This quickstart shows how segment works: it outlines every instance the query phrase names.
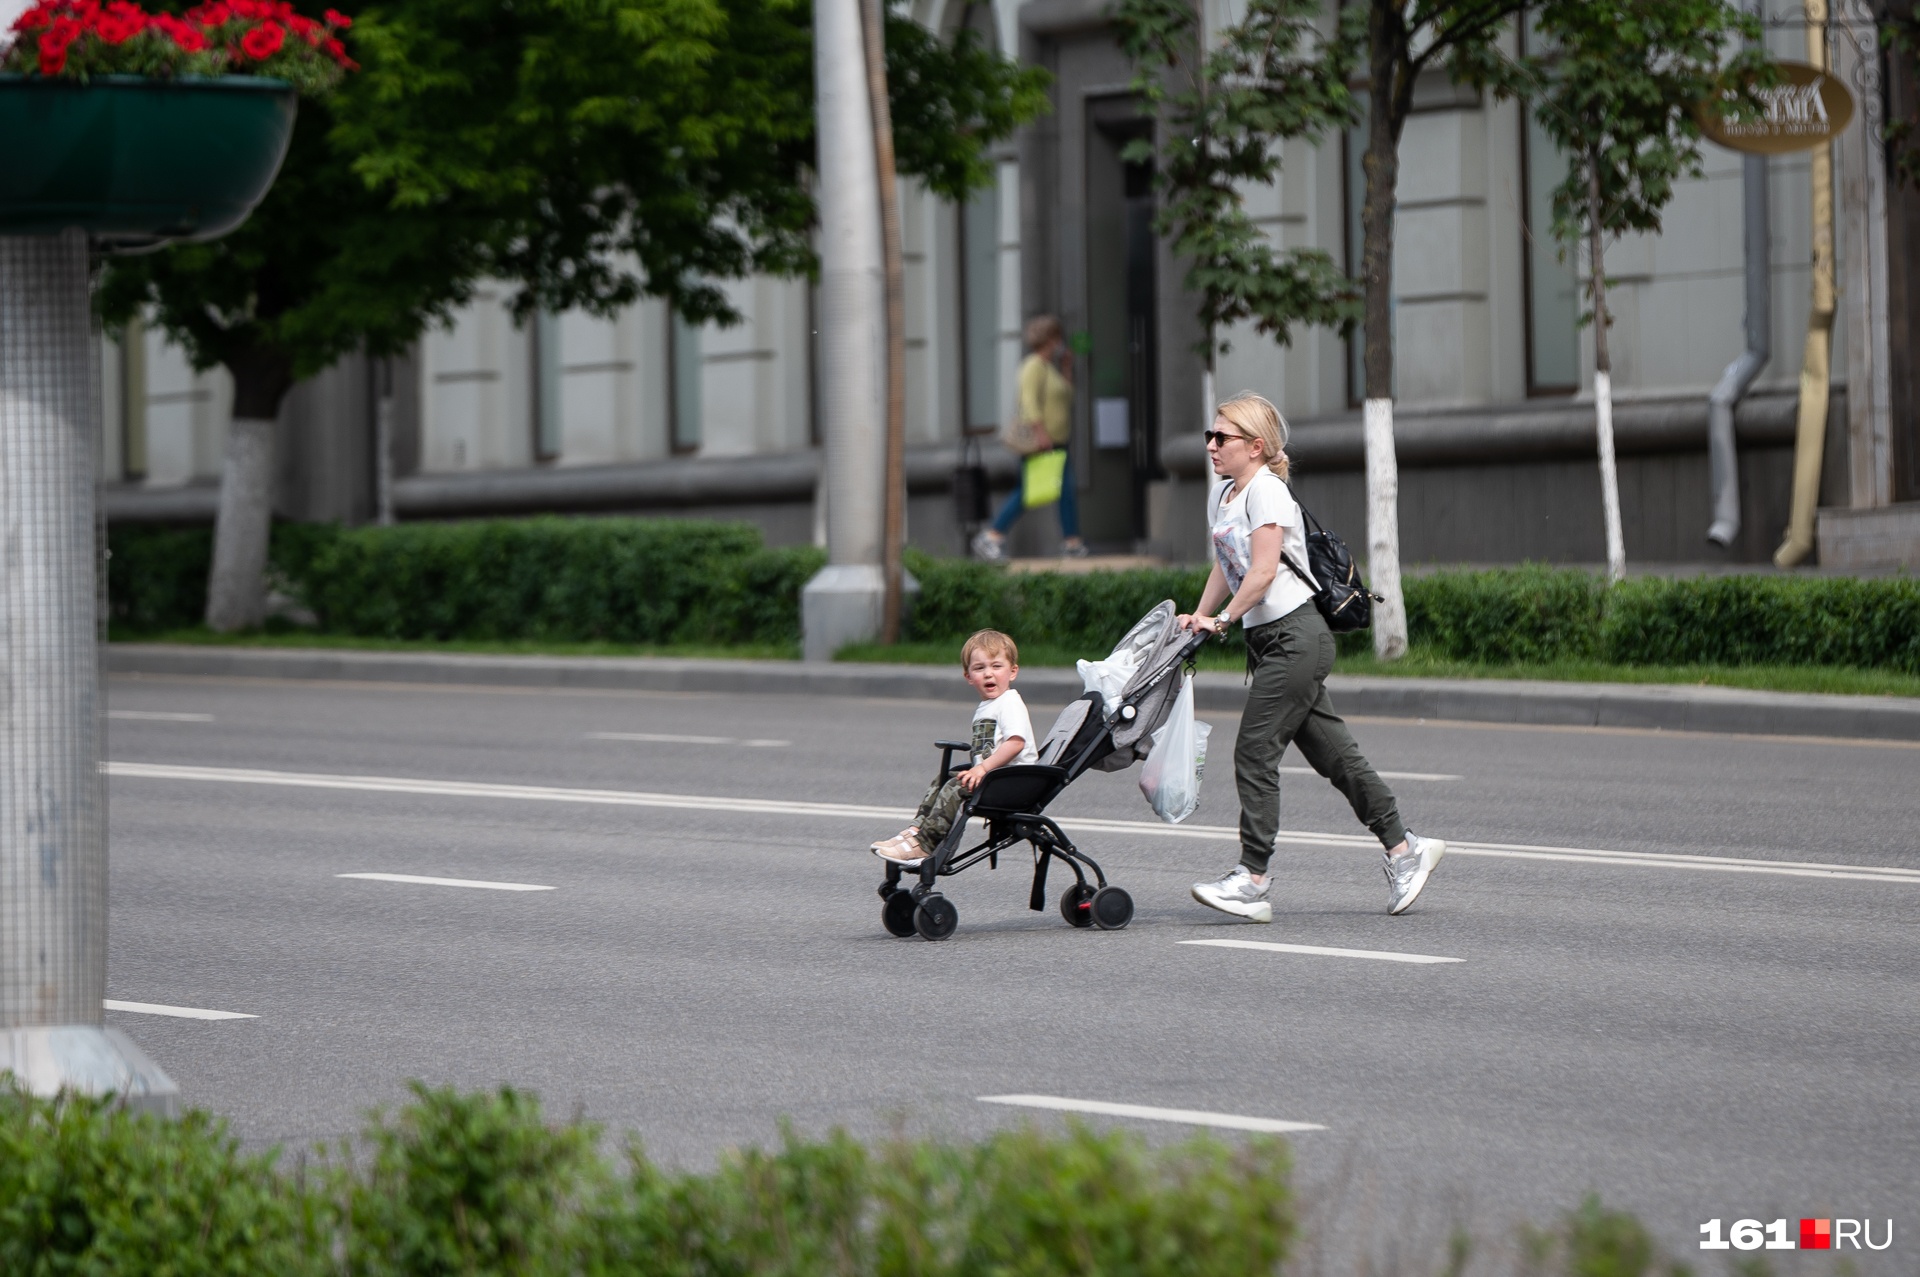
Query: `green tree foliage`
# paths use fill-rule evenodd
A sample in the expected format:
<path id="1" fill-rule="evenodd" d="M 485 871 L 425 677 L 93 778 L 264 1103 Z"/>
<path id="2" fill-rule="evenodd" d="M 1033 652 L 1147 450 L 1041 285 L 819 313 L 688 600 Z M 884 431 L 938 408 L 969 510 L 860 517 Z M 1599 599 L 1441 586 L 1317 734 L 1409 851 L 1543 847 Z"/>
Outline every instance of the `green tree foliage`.
<path id="1" fill-rule="evenodd" d="M 1155 183 L 1162 196 L 1154 227 L 1188 263 L 1186 286 L 1197 295 L 1209 364 L 1219 329 L 1242 321 L 1286 344 L 1296 322 L 1350 328 L 1359 316 L 1357 292 L 1328 253 L 1311 249 L 1278 250 L 1245 212 L 1243 190 L 1273 182 L 1281 172 L 1283 143 L 1290 138 L 1316 139 L 1356 118 L 1349 85 L 1358 47 L 1358 11 L 1342 11 L 1336 37 L 1323 40 L 1314 23 L 1319 0 L 1250 0 L 1240 20 L 1216 32 L 1211 48 L 1201 49 L 1200 9 L 1188 0 L 1118 0 L 1112 12 L 1121 44 L 1137 68 L 1133 86 L 1159 121 L 1160 146 L 1142 138 L 1128 144 L 1126 159 L 1155 162 Z"/>
<path id="2" fill-rule="evenodd" d="M 1530 60 L 1525 82 L 1541 126 L 1568 157 L 1568 174 L 1553 192 L 1553 232 L 1566 253 L 1597 233 L 1603 240 L 1632 232 L 1658 232 L 1676 180 L 1701 173 L 1699 109 L 1758 110 L 1748 90 L 1766 81 L 1768 60 L 1757 44 L 1729 56 L 1729 46 L 1740 37 L 1758 41 L 1759 22 L 1724 0 L 1545 0 L 1535 23 L 1549 50 Z"/>
<path id="3" fill-rule="evenodd" d="M 394 354 L 470 298 L 476 280 L 490 276 L 517 283 L 516 310 L 580 306 L 603 314 L 644 295 L 665 297 L 692 320 L 736 319 L 716 281 L 760 271 L 799 274 L 812 266 L 806 236 L 813 209 L 804 184 L 813 146 L 810 9 L 791 0 L 523 0 L 391 0 L 364 13 L 350 38 L 362 66 L 329 102 L 304 101 L 289 155 L 273 188 L 249 221 L 225 239 L 112 262 L 101 291 L 101 310 L 114 323 L 145 307 L 199 367 L 228 366 L 243 415 L 272 417 L 288 387 L 355 349 Z M 990 175 L 983 151 L 1044 108 L 1044 76 L 983 49 L 971 36 L 946 45 L 904 18 L 890 19 L 889 75 L 902 171 L 957 199 Z"/>

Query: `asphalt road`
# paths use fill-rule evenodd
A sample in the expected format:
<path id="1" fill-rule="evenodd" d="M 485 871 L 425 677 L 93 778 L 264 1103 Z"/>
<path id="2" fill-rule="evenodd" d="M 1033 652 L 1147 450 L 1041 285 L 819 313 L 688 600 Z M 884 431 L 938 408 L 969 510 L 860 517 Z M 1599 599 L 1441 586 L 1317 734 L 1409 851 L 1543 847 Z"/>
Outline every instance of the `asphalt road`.
<path id="1" fill-rule="evenodd" d="M 676 1163 L 706 1165 L 723 1148 L 775 1139 L 779 1119 L 877 1137 L 895 1126 L 964 1137 L 1051 1116 L 977 1098 L 1025 1094 L 1313 1123 L 1292 1138 L 1324 1272 L 1372 1261 L 1419 1270 L 1458 1221 L 1498 1250 L 1518 1219 L 1543 1220 L 1591 1191 L 1638 1212 L 1687 1260 L 1707 1219 L 1892 1218 L 1895 1247 L 1856 1258 L 1863 1271 L 1914 1271 L 1920 1252 L 1919 748 L 1881 743 L 1355 720 L 1361 744 L 1395 787 L 1410 825 L 1458 846 L 1412 913 L 1389 919 L 1377 855 L 1338 795 L 1312 775 L 1283 776 L 1283 815 L 1271 927 L 1241 924 L 1192 904 L 1186 886 L 1234 863 L 1231 752 L 1235 721 L 1221 714 L 1202 808 L 1177 832 L 1155 823 L 1130 774 L 1085 776 L 1055 804 L 1054 815 L 1125 824 L 1069 828 L 1139 907 L 1125 932 L 1074 932 L 1055 912 L 1029 913 L 1024 862 L 971 870 L 948 885 L 961 925 L 950 941 L 895 940 L 881 929 L 871 840 L 895 829 L 938 762 L 929 741 L 965 731 L 963 706 L 912 702 L 121 677 L 111 683 L 112 902 L 109 998 L 256 1016 L 216 1021 L 110 1011 L 199 1104 L 226 1115 L 249 1143 L 300 1147 L 353 1132 L 368 1106 L 400 1100 L 406 1079 L 535 1088 L 558 1114 L 578 1109 Z M 1189 943 L 1220 939 L 1460 959 L 1438 964 Z M 342 877 L 363 872 L 551 887 L 517 892 Z M 1099 1116 L 1164 1140 L 1192 1133 L 1183 1124 Z"/>

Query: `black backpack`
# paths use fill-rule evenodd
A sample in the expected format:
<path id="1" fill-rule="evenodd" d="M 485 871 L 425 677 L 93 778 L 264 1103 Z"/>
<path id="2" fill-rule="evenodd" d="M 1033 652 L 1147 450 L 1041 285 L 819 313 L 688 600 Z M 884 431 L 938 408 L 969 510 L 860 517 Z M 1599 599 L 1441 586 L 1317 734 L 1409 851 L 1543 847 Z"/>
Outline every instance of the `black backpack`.
<path id="1" fill-rule="evenodd" d="M 1385 600 L 1369 592 L 1347 547 L 1337 535 L 1325 529 L 1304 506 L 1300 505 L 1305 525 L 1310 577 L 1283 553 L 1282 558 L 1289 568 L 1315 591 L 1314 602 L 1330 630 L 1337 634 L 1370 628 L 1372 603 Z"/>

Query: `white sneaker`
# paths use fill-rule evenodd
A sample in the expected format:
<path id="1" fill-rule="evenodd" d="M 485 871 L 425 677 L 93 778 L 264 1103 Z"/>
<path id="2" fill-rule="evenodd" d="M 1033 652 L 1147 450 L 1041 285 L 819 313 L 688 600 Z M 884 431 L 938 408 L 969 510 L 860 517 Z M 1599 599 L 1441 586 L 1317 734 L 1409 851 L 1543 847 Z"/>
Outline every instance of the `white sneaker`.
<path id="1" fill-rule="evenodd" d="M 1272 909 L 1268 897 L 1269 885 L 1256 885 L 1249 870 L 1243 865 L 1239 865 L 1219 880 L 1194 884 L 1190 892 L 1196 901 L 1216 910 L 1259 923 L 1271 923 Z"/>
<path id="2" fill-rule="evenodd" d="M 1006 559 L 1004 540 L 995 536 L 989 531 L 983 530 L 974 536 L 971 543 L 971 549 L 974 557 L 985 562 L 1000 562 Z"/>
<path id="3" fill-rule="evenodd" d="M 1422 838 L 1409 831 L 1407 835 L 1407 850 L 1399 855 L 1384 853 L 1384 870 L 1389 888 L 1389 915 L 1400 914 L 1413 904 L 1446 852 L 1446 842 L 1436 839 Z"/>

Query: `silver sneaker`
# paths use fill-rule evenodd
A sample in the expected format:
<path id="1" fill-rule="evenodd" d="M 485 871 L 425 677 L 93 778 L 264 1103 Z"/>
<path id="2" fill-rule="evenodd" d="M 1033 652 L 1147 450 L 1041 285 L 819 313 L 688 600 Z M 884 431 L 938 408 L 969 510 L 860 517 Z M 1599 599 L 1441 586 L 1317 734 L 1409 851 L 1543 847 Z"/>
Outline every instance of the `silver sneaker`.
<path id="1" fill-rule="evenodd" d="M 1272 908 L 1268 898 L 1269 885 L 1256 885 L 1249 870 L 1240 864 L 1218 881 L 1193 884 L 1190 892 L 1196 901 L 1211 908 L 1255 922 L 1268 923 L 1272 922 Z"/>
<path id="2" fill-rule="evenodd" d="M 971 542 L 971 550 L 976 559 L 986 562 L 999 562 L 1007 558 L 1003 539 L 994 537 L 990 532 L 983 530 L 974 536 Z"/>
<path id="3" fill-rule="evenodd" d="M 1409 831 L 1407 835 L 1407 850 L 1399 855 L 1383 853 L 1385 874 L 1389 888 L 1389 915 L 1400 914 L 1413 904 L 1446 852 L 1446 844 L 1442 840 L 1418 837 Z"/>

